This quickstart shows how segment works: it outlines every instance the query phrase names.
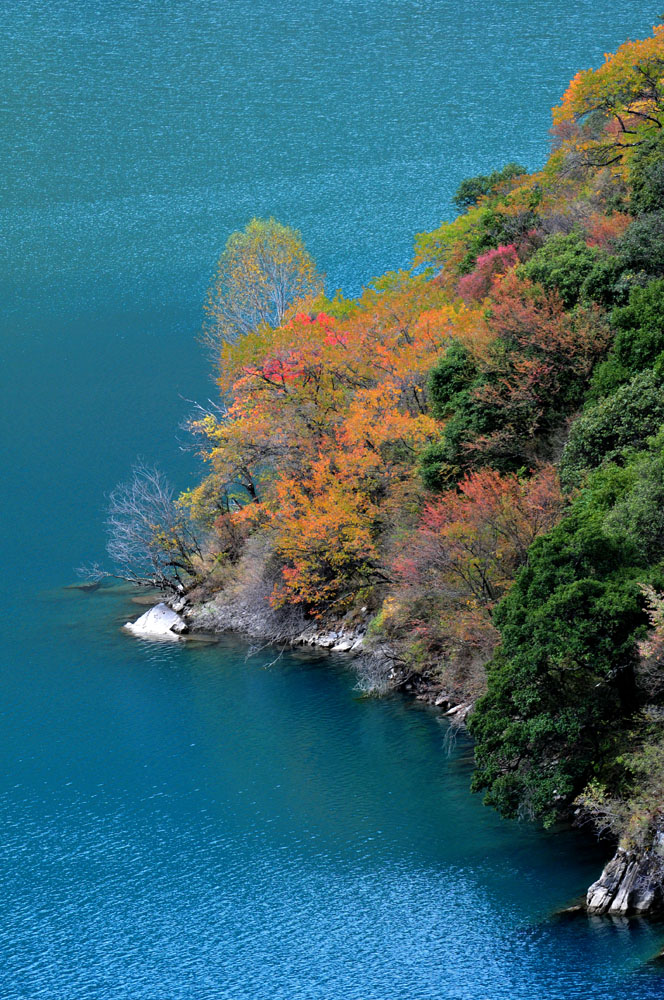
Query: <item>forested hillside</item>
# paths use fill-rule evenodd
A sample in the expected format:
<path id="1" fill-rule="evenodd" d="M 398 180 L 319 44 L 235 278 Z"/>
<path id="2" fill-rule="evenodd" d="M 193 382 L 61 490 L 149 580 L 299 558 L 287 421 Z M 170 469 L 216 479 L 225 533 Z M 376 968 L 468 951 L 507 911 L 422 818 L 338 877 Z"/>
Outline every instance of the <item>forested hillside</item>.
<path id="1" fill-rule="evenodd" d="M 218 370 L 219 408 L 201 412 L 192 420 L 209 473 L 182 501 L 204 543 L 188 569 L 187 588 L 193 601 L 233 601 L 269 619 L 268 633 L 286 635 L 285 621 L 369 622 L 368 635 L 391 648 L 397 682 L 416 675 L 476 704 L 469 724 L 477 742 L 475 784 L 504 815 L 539 817 L 548 824 L 575 811 L 611 831 L 627 845 L 643 847 L 658 827 L 664 799 L 664 184 L 664 25 L 646 40 L 626 43 L 599 68 L 577 74 L 553 114 L 552 152 L 543 169 L 530 175 L 515 164 L 463 183 L 457 194 L 458 218 L 417 237 L 413 267 L 375 280 L 356 301 L 328 295 L 297 235 L 276 223 L 256 221 L 230 241 L 209 295 L 207 336 Z M 259 300 L 276 275 L 280 293 L 266 313 Z"/>

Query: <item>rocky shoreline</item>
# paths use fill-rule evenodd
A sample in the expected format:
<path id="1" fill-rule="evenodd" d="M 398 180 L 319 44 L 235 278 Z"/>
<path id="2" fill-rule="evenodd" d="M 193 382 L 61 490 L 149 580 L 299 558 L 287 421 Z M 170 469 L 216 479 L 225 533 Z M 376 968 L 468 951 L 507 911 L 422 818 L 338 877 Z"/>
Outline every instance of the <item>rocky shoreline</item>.
<path id="1" fill-rule="evenodd" d="M 264 619 L 256 615 L 250 615 L 235 607 L 214 602 L 193 606 L 182 598 L 153 606 L 135 621 L 126 623 L 124 628 L 137 637 L 156 640 L 179 641 L 199 632 L 231 632 L 249 637 L 294 646 L 303 646 L 353 657 L 361 686 L 375 693 L 400 691 L 416 700 L 440 709 L 453 725 L 462 726 L 472 711 L 473 703 L 461 700 L 420 675 L 407 675 L 397 666 L 388 645 L 367 641 L 367 624 L 326 629 L 310 623 L 289 636 L 274 637 Z M 589 888 L 582 908 L 592 915 L 624 916 L 654 914 L 664 909 L 664 831 L 656 831 L 647 850 L 640 852 L 627 850 L 619 846 L 597 880 Z"/>
<path id="2" fill-rule="evenodd" d="M 134 635 L 144 638 L 179 640 L 200 632 L 217 633 L 230 632 L 267 642 L 280 643 L 294 647 L 303 646 L 352 657 L 360 684 L 367 692 L 379 694 L 391 691 L 398 691 L 441 710 L 456 725 L 462 725 L 472 711 L 473 702 L 462 698 L 426 677 L 408 672 L 398 665 L 392 650 L 384 643 L 368 639 L 366 622 L 352 626 L 342 624 L 334 628 L 323 628 L 311 623 L 286 635 L 275 636 L 264 617 L 248 613 L 229 603 L 210 602 L 190 606 L 185 599 L 176 599 L 152 607 L 134 622 L 127 622 L 124 627 Z"/>
<path id="3" fill-rule="evenodd" d="M 614 856 L 606 865 L 599 879 L 589 887 L 586 899 L 586 908 L 589 913 L 617 915 L 642 914 L 661 911 L 664 905 L 664 832 L 657 831 L 649 848 L 642 852 L 630 851 L 618 846 Z"/>

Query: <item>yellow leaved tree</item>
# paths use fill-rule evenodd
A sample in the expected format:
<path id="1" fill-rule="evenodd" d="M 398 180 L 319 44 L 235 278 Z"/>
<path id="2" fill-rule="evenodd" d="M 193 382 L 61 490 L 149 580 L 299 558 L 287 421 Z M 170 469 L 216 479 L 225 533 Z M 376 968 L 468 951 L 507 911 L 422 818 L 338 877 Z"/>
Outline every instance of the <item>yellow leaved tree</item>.
<path id="1" fill-rule="evenodd" d="M 234 342 L 240 336 L 255 331 L 265 325 L 279 327 L 293 302 L 322 292 L 323 282 L 298 232 L 272 218 L 266 220 L 253 218 L 244 230 L 231 233 L 219 259 L 206 301 L 207 322 L 205 326 L 205 341 L 217 352 L 224 343 Z"/>
<path id="2" fill-rule="evenodd" d="M 588 165 L 601 167 L 624 163 L 633 148 L 641 144 L 648 133 L 660 132 L 664 124 L 664 24 L 654 26 L 652 38 L 625 42 L 615 53 L 606 53 L 603 65 L 597 70 L 590 69 L 576 74 L 564 95 L 561 104 L 553 110 L 554 131 L 567 147 L 576 148 L 583 156 Z"/>

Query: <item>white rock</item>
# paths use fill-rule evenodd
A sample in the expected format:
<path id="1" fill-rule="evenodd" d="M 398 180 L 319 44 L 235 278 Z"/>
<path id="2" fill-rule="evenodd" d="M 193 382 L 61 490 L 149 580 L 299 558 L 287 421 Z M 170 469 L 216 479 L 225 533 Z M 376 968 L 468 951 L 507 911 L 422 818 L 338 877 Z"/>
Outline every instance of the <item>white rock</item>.
<path id="1" fill-rule="evenodd" d="M 316 636 L 314 643 L 317 646 L 324 649 L 329 649 L 334 646 L 336 639 L 336 635 L 333 633 L 327 633 L 323 632 Z"/>
<path id="2" fill-rule="evenodd" d="M 353 641 L 351 638 L 345 637 L 338 640 L 332 648 L 334 652 L 346 652 L 352 649 L 353 645 Z"/>
<path id="3" fill-rule="evenodd" d="M 177 640 L 182 632 L 186 631 L 187 625 L 181 617 L 164 603 L 160 603 L 150 609 L 134 622 L 127 622 L 124 627 L 134 635 L 145 638 L 156 638 Z"/>
<path id="4" fill-rule="evenodd" d="M 590 913 L 604 913 L 609 909 L 619 889 L 630 864 L 630 858 L 626 851 L 619 847 L 614 856 L 606 865 L 599 879 L 589 887 L 587 895 L 587 908 Z"/>

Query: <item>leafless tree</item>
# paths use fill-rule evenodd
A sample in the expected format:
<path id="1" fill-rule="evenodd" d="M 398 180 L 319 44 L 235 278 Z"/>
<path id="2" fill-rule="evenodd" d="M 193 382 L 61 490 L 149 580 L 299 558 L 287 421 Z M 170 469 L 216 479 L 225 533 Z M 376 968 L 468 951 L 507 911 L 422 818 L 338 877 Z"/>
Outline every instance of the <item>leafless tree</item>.
<path id="1" fill-rule="evenodd" d="M 115 567 L 114 573 L 106 573 L 97 565 L 84 572 L 89 577 L 114 576 L 142 586 L 152 586 L 168 593 L 184 593 L 188 585 L 196 576 L 197 560 L 201 560 L 201 548 L 189 518 L 177 503 L 172 487 L 158 469 L 139 462 L 133 468 L 130 480 L 117 486 L 110 495 L 106 525 L 108 532 L 107 551 Z"/>

